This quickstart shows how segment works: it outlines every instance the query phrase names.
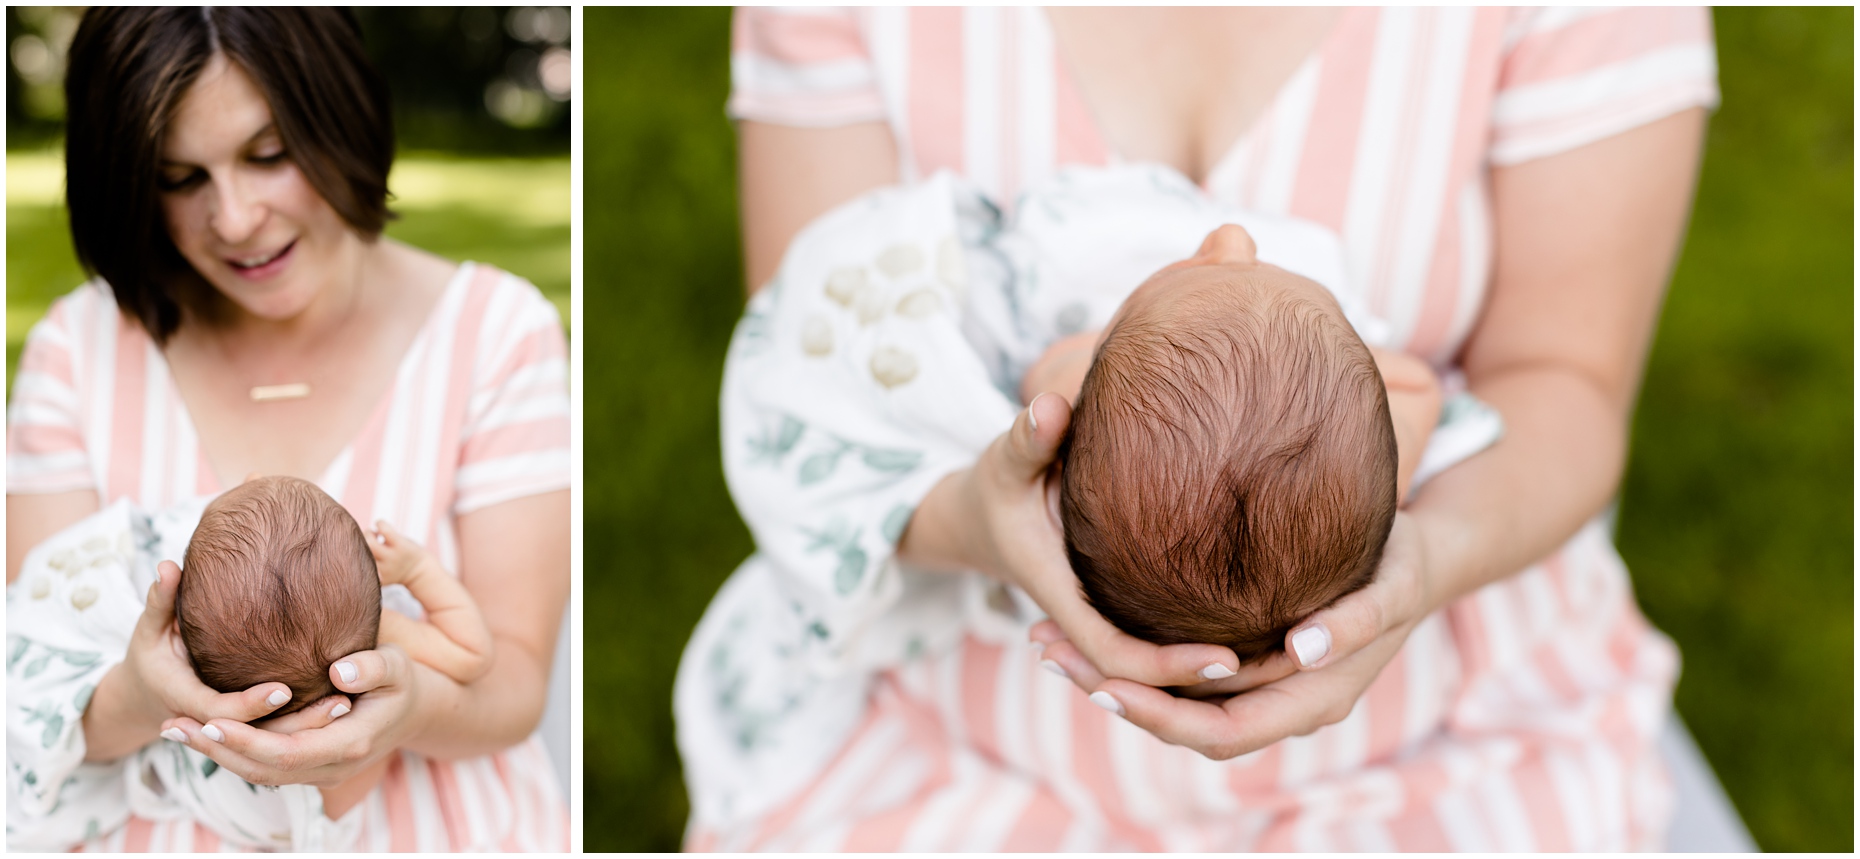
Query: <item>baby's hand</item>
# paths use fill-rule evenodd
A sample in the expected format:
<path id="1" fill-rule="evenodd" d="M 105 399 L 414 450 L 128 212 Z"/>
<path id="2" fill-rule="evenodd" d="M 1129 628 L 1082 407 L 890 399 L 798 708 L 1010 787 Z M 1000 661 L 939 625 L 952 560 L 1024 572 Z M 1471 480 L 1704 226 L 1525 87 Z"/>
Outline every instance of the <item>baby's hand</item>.
<path id="1" fill-rule="evenodd" d="M 376 522 L 377 539 L 370 542 L 383 586 L 397 584 L 405 586 L 426 610 L 426 622 L 418 621 L 392 611 L 382 611 L 379 642 L 400 645 L 413 659 L 440 671 L 461 684 L 474 681 L 489 671 L 493 650 L 493 639 L 474 600 L 464 586 L 443 569 L 435 556 L 384 521 Z"/>
<path id="2" fill-rule="evenodd" d="M 436 560 L 420 545 L 397 531 L 384 520 L 377 520 L 376 525 L 376 539 L 370 540 L 369 544 L 375 558 L 382 585 L 407 584 L 430 570 L 425 568 L 430 564 L 436 565 Z"/>
<path id="3" fill-rule="evenodd" d="M 368 541 L 382 585 L 403 584 L 410 576 L 421 555 L 425 554 L 423 549 L 396 531 L 384 520 L 376 520 L 373 538 Z"/>
<path id="4" fill-rule="evenodd" d="M 1413 475 L 1440 415 L 1443 399 L 1442 385 L 1438 377 L 1424 361 L 1405 353 L 1369 347 L 1385 385 L 1398 451 L 1397 497 L 1405 502 Z"/>

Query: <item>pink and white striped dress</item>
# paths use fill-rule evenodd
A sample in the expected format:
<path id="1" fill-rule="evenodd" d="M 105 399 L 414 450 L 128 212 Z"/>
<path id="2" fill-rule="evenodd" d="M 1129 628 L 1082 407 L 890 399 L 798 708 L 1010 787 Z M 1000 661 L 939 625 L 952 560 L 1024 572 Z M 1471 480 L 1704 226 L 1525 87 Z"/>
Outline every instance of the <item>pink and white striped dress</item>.
<path id="1" fill-rule="evenodd" d="M 566 353 L 559 315 L 532 284 L 488 266 L 465 263 L 455 275 L 398 367 L 394 382 L 361 430 L 317 482 L 363 523 L 386 518 L 436 552 L 448 570 L 459 569 L 455 517 L 505 501 L 568 488 L 571 481 Z M 8 416 L 7 493 L 13 495 L 96 489 L 105 505 L 124 497 L 152 510 L 221 491 L 161 352 L 138 324 L 120 313 L 106 285 L 93 281 L 59 300 L 31 331 L 21 357 Z M 363 818 L 358 848 L 379 851 L 565 851 L 569 846 L 567 809 L 543 743 L 537 736 L 485 758 L 443 761 L 401 750 L 381 783 L 356 810 Z M 218 851 L 228 846 L 193 821 L 155 821 L 132 817 L 127 825 L 81 845 L 89 851 Z"/>
<path id="2" fill-rule="evenodd" d="M 1342 723 L 1228 762 L 1212 762 L 1096 709 L 1072 684 L 1038 669 L 1032 653 L 968 638 L 956 651 L 931 656 L 880 676 L 863 722 L 827 769 L 781 807 L 748 821 L 692 821 L 687 846 L 715 850 L 1621 850 L 1659 847 L 1673 800 L 1655 748 L 1677 672 L 1677 650 L 1642 618 L 1605 524 L 1594 521 L 1547 559 L 1427 618 Z M 1352 9 L 1209 176 L 1203 190 L 1223 202 L 1319 222 L 1342 235 L 1351 277 L 1406 350 L 1448 369 L 1477 319 L 1492 273 L 1489 168 L 1560 153 L 1718 98 L 1709 17 L 1703 9 L 1387 9 Z M 949 167 L 1003 200 L 1062 166 L 1115 160 L 1058 53 L 1044 13 L 1035 9 L 870 9 L 865 11 L 740 9 L 734 23 L 732 117 L 803 127 L 886 121 L 900 143 L 903 181 Z"/>

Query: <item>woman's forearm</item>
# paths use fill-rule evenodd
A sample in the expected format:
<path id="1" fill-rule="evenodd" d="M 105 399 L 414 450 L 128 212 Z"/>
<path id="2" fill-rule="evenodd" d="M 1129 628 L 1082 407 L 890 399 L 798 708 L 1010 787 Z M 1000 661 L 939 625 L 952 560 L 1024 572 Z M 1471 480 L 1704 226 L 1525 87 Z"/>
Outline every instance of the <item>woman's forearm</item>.
<path id="1" fill-rule="evenodd" d="M 86 746 L 85 761 L 99 762 L 119 759 L 154 741 L 160 730 L 161 716 L 144 713 L 134 705 L 140 699 L 128 686 L 134 682 L 125 663 L 119 663 L 107 671 L 98 682 L 82 718 L 82 725 Z"/>
<path id="2" fill-rule="evenodd" d="M 1605 506 L 1617 489 L 1626 458 L 1628 422 L 1665 288 L 1684 230 L 1704 130 L 1704 112 L 1695 108 L 1559 155 L 1494 170 L 1492 178 L 1495 250 L 1494 283 L 1477 328 L 1461 353 L 1469 389 L 1501 412 L 1507 436 L 1492 449 L 1433 479 L 1411 507 L 1426 545 L 1430 602 L 1437 606 L 1544 559 Z"/>
<path id="3" fill-rule="evenodd" d="M 421 720 L 423 727 L 405 746 L 421 754 L 440 759 L 456 759 L 490 754 L 521 742 L 534 732 L 544 711 L 551 654 L 534 654 L 515 641 L 501 636 L 495 640 L 495 654 L 489 671 L 474 683 L 462 685 L 438 671 L 422 665 L 416 669 L 421 687 Z"/>
<path id="4" fill-rule="evenodd" d="M 1626 420 L 1608 395 L 1580 375 L 1553 367 L 1520 367 L 1474 383 L 1471 390 L 1503 415 L 1506 435 L 1496 446 L 1437 476 L 1420 490 L 1409 510 L 1421 531 L 1428 559 L 1430 607 L 1437 608 L 1484 585 L 1516 573 L 1552 553 L 1606 506 L 1618 486 L 1626 451 Z"/>
<path id="5" fill-rule="evenodd" d="M 460 684 L 439 671 L 421 664 L 414 669 L 421 695 L 417 715 L 421 727 L 405 745 L 421 754 L 448 759 L 482 755 L 515 745 L 533 733 L 543 713 L 559 623 L 569 596 L 569 492 L 562 490 L 502 502 L 459 517 L 460 579 L 476 604 L 491 635 L 491 662 L 485 674 L 469 684 Z"/>
<path id="6" fill-rule="evenodd" d="M 990 571 L 980 569 L 981 563 L 973 550 L 969 536 L 977 526 L 972 517 L 964 514 L 974 508 L 964 497 L 966 483 L 971 469 L 965 469 L 945 475 L 919 503 L 898 543 L 897 558 L 917 568 L 941 572 Z"/>

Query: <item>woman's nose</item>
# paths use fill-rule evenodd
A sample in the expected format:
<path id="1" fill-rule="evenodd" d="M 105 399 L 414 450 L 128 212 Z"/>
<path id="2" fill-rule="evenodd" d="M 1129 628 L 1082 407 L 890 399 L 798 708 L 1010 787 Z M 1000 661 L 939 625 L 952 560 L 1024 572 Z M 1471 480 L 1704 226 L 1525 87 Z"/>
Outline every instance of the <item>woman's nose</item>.
<path id="1" fill-rule="evenodd" d="M 215 191 L 209 216 L 211 228 L 219 239 L 226 244 L 240 244 L 253 236 L 265 218 L 265 209 L 235 173 L 214 182 Z"/>

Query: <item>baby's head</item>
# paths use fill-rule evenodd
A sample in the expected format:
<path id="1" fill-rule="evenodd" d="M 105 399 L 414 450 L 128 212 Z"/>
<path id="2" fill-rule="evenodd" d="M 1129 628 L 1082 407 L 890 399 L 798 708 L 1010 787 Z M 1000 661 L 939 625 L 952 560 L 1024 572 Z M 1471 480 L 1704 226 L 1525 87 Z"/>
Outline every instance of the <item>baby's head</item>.
<path id="1" fill-rule="evenodd" d="M 273 715 L 292 712 L 336 691 L 328 676 L 330 665 L 345 655 L 375 648 L 381 612 L 380 585 L 368 540 L 350 513 L 314 484 L 292 477 L 253 478 L 215 499 L 205 511 L 185 553 L 176 606 L 181 635 L 199 677 L 220 692 L 236 692 L 264 682 L 283 682 L 292 689 L 292 699 Z"/>
<path id="2" fill-rule="evenodd" d="M 1127 632 L 1154 643 L 1220 643 L 1250 662 L 1279 649 L 1290 627 L 1372 579 L 1396 512 L 1396 445 L 1385 392 L 1375 361 L 1323 286 L 1256 260 L 1250 236 L 1230 225 L 1211 235 L 1195 258 L 1166 268 L 1135 291 L 1109 327 L 1084 383 L 1062 451 L 1060 507 L 1068 555 L 1088 598 L 1105 617 Z"/>

